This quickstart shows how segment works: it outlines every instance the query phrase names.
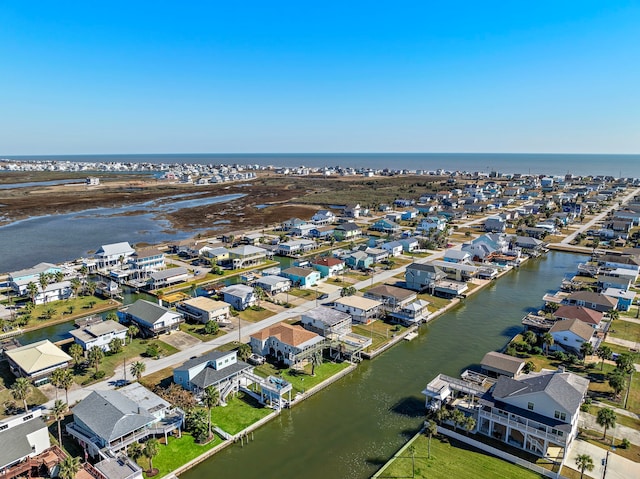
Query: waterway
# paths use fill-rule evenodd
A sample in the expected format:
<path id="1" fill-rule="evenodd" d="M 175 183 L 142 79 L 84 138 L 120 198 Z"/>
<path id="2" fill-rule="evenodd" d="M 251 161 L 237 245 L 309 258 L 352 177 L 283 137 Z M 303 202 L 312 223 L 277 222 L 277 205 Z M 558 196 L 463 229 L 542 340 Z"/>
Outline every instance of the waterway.
<path id="1" fill-rule="evenodd" d="M 351 374 L 290 410 L 285 410 L 279 417 L 255 432 L 255 439 L 243 448 L 233 445 L 184 474 L 180 479 L 199 479 L 203 477 L 226 477 L 276 479 L 302 477 L 306 479 L 367 479 L 386 462 L 420 427 L 423 421 L 424 399 L 421 392 L 429 381 L 439 373 L 457 375 L 466 368 L 479 362 L 487 351 L 501 349 L 521 328 L 520 320 L 529 309 L 542 306 L 542 296 L 547 292 L 555 291 L 566 273 L 574 270 L 586 257 L 551 251 L 546 257 L 531 261 L 505 276 L 433 322 L 421 327 L 419 337 L 410 342 L 403 342 L 371 361 L 365 361 Z"/>
<path id="2" fill-rule="evenodd" d="M 195 235 L 198 231 L 182 231 L 172 229 L 169 222 L 158 218 L 159 215 L 185 208 L 231 201 L 241 198 L 245 194 L 232 194 L 213 197 L 199 197 L 200 193 L 194 193 L 118 207 L 97 208 L 66 214 L 41 216 L 14 222 L 0 227 L 0 272 L 5 272 L 28 268 L 42 261 L 58 263 L 75 259 L 94 251 L 102 244 L 106 244 L 127 241 L 133 244 L 140 242 L 154 244 L 183 239 Z M 203 229 L 215 229 L 215 225 L 203 225 Z"/>

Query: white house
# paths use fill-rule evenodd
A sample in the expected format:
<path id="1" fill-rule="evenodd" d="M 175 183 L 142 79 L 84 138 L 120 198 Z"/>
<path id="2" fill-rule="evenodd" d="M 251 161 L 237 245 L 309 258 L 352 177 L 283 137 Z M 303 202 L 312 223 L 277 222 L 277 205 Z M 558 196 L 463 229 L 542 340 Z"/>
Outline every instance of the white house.
<path id="1" fill-rule="evenodd" d="M 12 473 L 8 469 L 20 463 L 28 458 L 36 456 L 42 453 L 47 449 L 51 447 L 50 441 L 50 437 L 47 426 L 42 417 L 43 409 L 34 409 L 34 410 L 15 416 L 9 417 L 0 421 L 0 444 L 2 444 L 2 453 L 0 453 L 0 471 Z"/>
<path id="2" fill-rule="evenodd" d="M 587 342 L 591 342 L 595 346 L 594 330 L 589 324 L 582 321 L 577 318 L 572 319 L 556 321 L 549 331 L 554 340 L 551 349 L 562 350 L 572 353 L 580 353 L 582 345 Z"/>
<path id="3" fill-rule="evenodd" d="M 347 313 L 351 315 L 354 322 L 368 324 L 374 320 L 375 320 L 382 308 L 382 303 L 378 301 L 357 296 L 346 296 L 339 299 L 334 302 L 334 309 Z"/>
<path id="4" fill-rule="evenodd" d="M 128 261 L 129 257 L 133 255 L 135 251 L 128 242 L 122 242 L 118 243 L 110 244 L 100 246 L 94 254 L 94 258 L 96 259 L 98 268 L 101 269 L 119 265 L 120 263 L 124 264 Z"/>
<path id="5" fill-rule="evenodd" d="M 176 306 L 176 310 L 184 315 L 188 319 L 204 323 L 211 321 L 215 321 L 221 324 L 225 324 L 230 322 L 230 305 L 222 301 L 217 301 L 204 297 L 195 297 L 183 301 Z"/>
<path id="6" fill-rule="evenodd" d="M 110 342 L 114 339 L 119 339 L 123 345 L 126 341 L 126 338 L 128 329 L 123 325 L 111 320 L 106 320 L 101 322 L 92 324 L 69 331 L 69 333 L 74 338 L 74 342 L 81 345 L 85 352 L 95 346 L 106 352 L 110 350 Z"/>
<path id="7" fill-rule="evenodd" d="M 304 359 L 305 352 L 310 353 L 315 352 L 324 340 L 322 336 L 318 335 L 299 326 L 294 326 L 284 323 L 280 323 L 257 332 L 250 337 L 250 345 L 253 352 L 265 356 L 269 355 L 282 362 L 290 366 Z"/>
<path id="8" fill-rule="evenodd" d="M 150 274 L 148 282 L 150 289 L 157 289 L 186 281 L 189 277 L 189 273 L 187 269 L 183 267 L 177 267 L 160 271 L 156 271 Z"/>
<path id="9" fill-rule="evenodd" d="M 433 229 L 440 231 L 442 231 L 446 228 L 447 222 L 445 218 L 440 216 L 428 216 L 428 217 L 420 221 L 420 223 L 415 230 L 419 231 L 428 232 Z"/>
<path id="10" fill-rule="evenodd" d="M 221 289 L 221 293 L 223 294 L 224 301 L 228 303 L 238 311 L 242 311 L 255 304 L 257 300 L 252 287 L 241 284 L 234 284 Z"/>
<path id="11" fill-rule="evenodd" d="M 315 213 L 312 217 L 310 221 L 316 225 L 327 225 L 333 223 L 336 219 L 336 215 L 332 211 L 328 210 L 320 210 Z"/>
<path id="12" fill-rule="evenodd" d="M 268 294 L 272 295 L 288 291 L 291 286 L 291 281 L 287 278 L 282 277 L 277 275 L 267 275 L 269 276 L 264 276 L 257 279 L 254 284 L 255 286 L 259 287 Z"/>

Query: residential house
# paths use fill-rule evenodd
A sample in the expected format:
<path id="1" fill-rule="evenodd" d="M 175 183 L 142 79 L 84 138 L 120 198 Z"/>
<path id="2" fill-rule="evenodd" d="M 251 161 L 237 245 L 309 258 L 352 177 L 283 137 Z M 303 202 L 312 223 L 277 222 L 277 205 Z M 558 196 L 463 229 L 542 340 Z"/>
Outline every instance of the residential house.
<path id="1" fill-rule="evenodd" d="M 373 263 L 379 263 L 385 260 L 389 257 L 389 253 L 387 250 L 380 248 L 376 248 L 366 247 L 364 250 L 365 253 L 373 259 Z"/>
<path id="2" fill-rule="evenodd" d="M 381 249 L 387 251 L 389 256 L 396 257 L 402 255 L 403 251 L 403 244 L 399 241 L 391 241 L 381 245 Z"/>
<path id="3" fill-rule="evenodd" d="M 230 306 L 227 302 L 213 300 L 205 297 L 190 298 L 179 303 L 176 307 L 177 312 L 181 313 L 186 319 L 202 323 L 206 323 L 210 321 L 215 321 L 221 324 L 226 324 L 230 323 Z"/>
<path id="4" fill-rule="evenodd" d="M 266 236 L 260 233 L 251 233 L 243 236 L 240 241 L 242 244 L 249 245 L 257 246 L 261 244 L 262 244 L 263 241 L 265 237 Z"/>
<path id="5" fill-rule="evenodd" d="M 501 375 L 488 392 L 474 383 L 449 377 L 441 374 L 428 384 L 423 393 L 427 396 L 427 408 L 435 408 L 444 402 L 449 402 L 454 394 L 462 392 L 480 398 L 479 402 L 464 403 L 462 412 L 476 418 L 476 432 L 542 457 L 546 457 L 552 448 L 560 448 L 565 454 L 573 439 L 577 437 L 580 407 L 586 395 L 589 383 L 588 379 L 562 370 L 556 371 L 543 371 L 513 378 Z"/>
<path id="6" fill-rule="evenodd" d="M 140 299 L 119 312 L 120 319 L 124 324 L 132 323 L 136 324 L 144 336 L 151 337 L 163 333 L 179 329 L 179 324 L 184 321 L 182 314 L 171 310 L 159 304 L 153 303 L 146 300 Z"/>
<path id="7" fill-rule="evenodd" d="M 465 282 L 470 280 L 478 275 L 479 269 L 478 267 L 471 264 L 460 263 L 456 263 L 440 260 L 432 260 L 430 263 L 444 272 L 447 278 L 460 282 L 460 281 Z"/>
<path id="8" fill-rule="evenodd" d="M 430 303 L 426 300 L 418 299 L 399 308 L 399 309 L 390 313 L 390 316 L 396 321 L 406 325 L 412 325 L 417 324 L 428 319 L 429 313 L 428 307 Z"/>
<path id="9" fill-rule="evenodd" d="M 417 300 L 417 294 L 413 291 L 393 286 L 383 284 L 369 289 L 364 295 L 364 297 L 380 302 L 382 305 L 382 309 L 390 312 L 399 310 L 413 301 Z"/>
<path id="10" fill-rule="evenodd" d="M 377 318 L 382 309 L 382 303 L 378 301 L 358 296 L 346 296 L 336 300 L 334 303 L 334 309 L 347 313 L 351 315 L 354 322 L 368 324 Z"/>
<path id="11" fill-rule="evenodd" d="M 259 247 L 248 245 L 244 245 L 233 248 L 229 250 L 229 262 L 232 269 L 241 269 L 256 266 L 265 262 L 266 260 L 267 253 L 265 249 Z"/>
<path id="12" fill-rule="evenodd" d="M 296 286 L 301 288 L 314 287 L 321 278 L 321 273 L 318 271 L 310 268 L 294 267 L 296 266 L 285 269 L 281 273 L 281 275 L 290 280 Z"/>
<path id="13" fill-rule="evenodd" d="M 321 349 L 325 340 L 322 336 L 298 326 L 294 326 L 284 323 L 280 323 L 264 329 L 250 336 L 250 345 L 254 353 L 266 356 L 270 356 L 279 361 L 281 361 L 288 366 L 292 366 L 305 359 L 307 354 L 311 354 Z"/>
<path id="14" fill-rule="evenodd" d="M 581 354 L 581 347 L 586 342 L 591 342 L 595 347 L 594 329 L 587 323 L 582 321 L 577 318 L 557 321 L 548 332 L 553 336 L 554 341 L 550 349 L 558 350 L 562 350 L 569 353 Z"/>
<path id="15" fill-rule="evenodd" d="M 126 263 L 128 260 L 135 252 L 128 242 L 121 242 L 119 243 L 109 244 L 100 246 L 93 255 L 96 260 L 98 269 L 102 269 L 108 268 Z"/>
<path id="16" fill-rule="evenodd" d="M 415 291 L 423 291 L 428 289 L 433 291 L 437 282 L 444 279 L 446 275 L 441 269 L 429 264 L 412 263 L 406 267 L 405 274 L 405 281 L 408 288 Z"/>
<path id="17" fill-rule="evenodd" d="M 373 262 L 373 258 L 362 251 L 356 251 L 349 254 L 344 258 L 347 266 L 353 269 L 365 270 L 371 268 Z"/>
<path id="18" fill-rule="evenodd" d="M 604 313 L 616 309 L 617 301 L 610 297 L 603 294 L 584 290 L 585 291 L 577 291 L 569 294 L 563 302 L 565 304 L 585 307 L 594 310 Z"/>
<path id="19" fill-rule="evenodd" d="M 348 217 L 349 218 L 359 218 L 361 214 L 361 208 L 360 204 L 356 203 L 354 204 L 350 204 L 346 205 L 343 211 L 344 216 Z"/>
<path id="20" fill-rule="evenodd" d="M 277 275 L 266 275 L 268 276 L 263 276 L 255 280 L 254 285 L 255 287 L 259 287 L 267 294 L 271 296 L 276 294 L 288 291 L 291 287 L 291 280 L 287 278 Z"/>
<path id="21" fill-rule="evenodd" d="M 486 353 L 481 362 L 481 369 L 482 373 L 493 377 L 505 376 L 511 378 L 517 378 L 523 371 L 526 360 L 498 352 L 492 351 L 487 353 Z"/>
<path id="22" fill-rule="evenodd" d="M 244 373 L 253 372 L 253 367 L 237 358 L 237 351 L 212 351 L 201 356 L 194 357 L 173 370 L 173 382 L 198 395 L 206 388 L 212 386 L 218 390 L 223 401 L 229 392 L 239 390 L 240 380 Z"/>
<path id="23" fill-rule="evenodd" d="M 281 256 L 295 256 L 306 253 L 313 250 L 317 248 L 317 244 L 312 240 L 293 240 L 284 243 L 280 243 L 277 247 L 277 254 Z"/>
<path id="24" fill-rule="evenodd" d="M 431 230 L 444 231 L 447 225 L 447 222 L 445 218 L 441 216 L 428 216 L 420 221 L 420 224 L 417 226 L 416 231 L 421 231 L 428 234 Z"/>
<path id="25" fill-rule="evenodd" d="M 321 275 L 321 278 L 336 276 L 344 272 L 345 262 L 339 258 L 331 257 L 320 257 L 311 261 L 313 268 L 319 271 Z"/>
<path id="26" fill-rule="evenodd" d="M 561 305 L 553 314 L 554 318 L 558 320 L 577 319 L 588 324 L 594 329 L 598 329 L 603 317 L 603 313 L 583 306 Z"/>
<path id="27" fill-rule="evenodd" d="M 443 258 L 444 262 L 467 264 L 471 264 L 472 258 L 471 254 L 467 251 L 464 251 L 452 249 L 447 249 Z"/>
<path id="28" fill-rule="evenodd" d="M 73 293 L 71 286 L 71 282 L 67 280 L 50 283 L 46 285 L 44 290 L 42 290 L 40 284 L 36 283 L 39 289 L 34 298 L 35 305 L 38 305 L 61 300 L 69 299 Z"/>
<path id="29" fill-rule="evenodd" d="M 213 264 L 219 265 L 227 263 L 229 260 L 229 251 L 227 248 L 219 246 L 219 247 L 208 247 L 203 248 L 203 256 L 210 259 Z"/>
<path id="30" fill-rule="evenodd" d="M 166 437 L 174 431 L 180 431 L 184 421 L 184 414 L 181 410 L 174 408 L 165 400 L 143 386 L 136 382 L 117 390 L 94 390 L 85 398 L 72 408 L 73 421 L 66 426 L 67 432 L 79 442 L 90 456 L 112 456 L 132 443 L 159 435 Z"/>
<path id="31" fill-rule="evenodd" d="M 475 259 L 483 260 L 490 256 L 490 255 L 506 253 L 509 248 L 509 242 L 505 234 L 487 233 L 477 238 L 470 242 L 463 244 L 461 250 L 467 252 Z"/>
<path id="32" fill-rule="evenodd" d="M 615 276 L 608 274 L 599 274 L 596 276 L 597 280 L 595 286 L 601 291 L 605 290 L 609 288 L 615 288 L 625 290 L 629 290 L 634 283 L 632 281 L 629 277 L 619 276 Z"/>
<path id="33" fill-rule="evenodd" d="M 409 238 L 405 239 L 401 239 L 397 241 L 402 244 L 403 248 L 404 253 L 410 253 L 418 249 L 419 247 L 419 242 L 417 239 L 413 238 Z"/>
<path id="34" fill-rule="evenodd" d="M 239 311 L 242 311 L 254 305 L 257 301 L 253 288 L 249 286 L 241 284 L 234 284 L 221 289 L 220 292 L 223 294 L 223 298 L 225 302 L 230 304 L 233 308 Z"/>
<path id="35" fill-rule="evenodd" d="M 148 283 L 150 289 L 159 289 L 186 281 L 189 277 L 189 273 L 187 269 L 183 267 L 177 267 L 175 268 L 170 268 L 165 270 L 152 272 L 149 276 Z"/>
<path id="36" fill-rule="evenodd" d="M 292 218 L 288 220 L 287 220 L 282 223 L 281 228 L 284 231 L 289 231 L 298 226 L 307 224 L 307 222 L 301 219 L 297 218 Z"/>
<path id="37" fill-rule="evenodd" d="M 636 293 L 632 291 L 628 290 L 624 290 L 616 288 L 607 288 L 602 294 L 612 299 L 616 300 L 616 309 L 619 311 L 628 311 L 632 305 L 636 295 Z"/>
<path id="38" fill-rule="evenodd" d="M 339 241 L 347 241 L 355 239 L 362 235 L 362 231 L 360 227 L 354 223 L 346 222 L 342 223 L 335 227 L 334 232 L 334 237 Z"/>
<path id="39" fill-rule="evenodd" d="M 320 226 L 324 225 L 328 225 L 336 221 L 336 215 L 332 211 L 328 210 L 320 210 L 315 213 L 312 217 L 310 221 L 314 224 Z"/>
<path id="40" fill-rule="evenodd" d="M 352 318 L 350 314 L 331 308 L 323 306 L 318 306 L 301 314 L 301 324 L 306 330 L 311 331 L 326 338 L 333 339 L 337 339 L 344 334 L 351 332 Z"/>
<path id="41" fill-rule="evenodd" d="M 503 233 L 506 228 L 506 221 L 501 216 L 497 215 L 493 216 L 487 218 L 484 223 L 484 230 L 488 232 L 492 232 Z"/>
<path id="42" fill-rule="evenodd" d="M 400 226 L 394 222 L 386 218 L 382 218 L 373 223 L 369 228 L 370 230 L 375 231 L 381 232 L 387 234 L 397 233 L 400 229 Z"/>
<path id="43" fill-rule="evenodd" d="M 41 274 L 50 275 L 55 275 L 56 273 L 63 272 L 62 268 L 50 263 L 42 262 L 30 268 L 8 273 L 8 277 L 9 285 L 15 293 L 22 296 L 26 296 L 28 293 L 28 284 L 32 282 L 39 287 L 39 279 Z"/>
<path id="44" fill-rule="evenodd" d="M 598 263 L 601 267 L 612 270 L 619 269 L 628 269 L 632 271 L 635 271 L 636 275 L 640 272 L 640 260 L 638 257 L 630 255 L 618 255 L 609 254 L 598 257 Z"/>
<path id="45" fill-rule="evenodd" d="M 166 266 L 164 253 L 156 248 L 146 248 L 135 251 L 129 258 L 129 263 L 131 268 L 134 272 L 134 275 L 138 278 L 147 277 L 150 273 L 164 269 Z"/>
<path id="46" fill-rule="evenodd" d="M 326 240 L 330 240 L 334 235 L 335 227 L 330 225 L 324 226 L 317 226 L 309 231 L 309 237 L 321 239 Z"/>
<path id="47" fill-rule="evenodd" d="M 125 326 L 115 321 L 110 320 L 106 320 L 100 322 L 83 326 L 69 331 L 75 342 L 81 346 L 85 352 L 94 347 L 98 347 L 106 352 L 110 351 L 110 342 L 115 339 L 119 340 L 121 344 L 125 344 L 128 330 Z"/>
<path id="48" fill-rule="evenodd" d="M 419 212 L 415 209 L 411 209 L 401 212 L 401 220 L 406 221 L 410 221 L 416 218 Z"/>
<path id="49" fill-rule="evenodd" d="M 3 447 L 0 453 L 0 471 L 2 471 L 2 477 L 15 477 L 19 474 L 12 474 L 14 466 L 23 465 L 37 467 L 41 465 L 28 460 L 41 454 L 51 447 L 49 431 L 42 415 L 44 409 L 36 409 L 17 416 L 13 416 L 0 420 L 0 443 Z M 30 472 L 30 467 L 24 472 Z"/>
<path id="50" fill-rule="evenodd" d="M 539 253 L 543 251 L 545 247 L 545 243 L 542 241 L 533 237 L 521 236 L 516 236 L 515 241 L 515 246 L 523 250 L 523 252 L 532 253 Z"/>
<path id="51" fill-rule="evenodd" d="M 305 224 L 296 226 L 290 229 L 290 234 L 293 236 L 306 237 L 311 235 L 311 231 L 317 228 L 316 224 L 310 223 Z"/>
<path id="52" fill-rule="evenodd" d="M 56 369 L 61 368 L 66 368 L 72 359 L 71 357 L 47 339 L 13 349 L 7 350 L 4 353 L 8 361 L 9 367 L 12 373 L 18 377 L 25 377 L 31 381 L 37 386 L 48 383 L 52 372 Z"/>

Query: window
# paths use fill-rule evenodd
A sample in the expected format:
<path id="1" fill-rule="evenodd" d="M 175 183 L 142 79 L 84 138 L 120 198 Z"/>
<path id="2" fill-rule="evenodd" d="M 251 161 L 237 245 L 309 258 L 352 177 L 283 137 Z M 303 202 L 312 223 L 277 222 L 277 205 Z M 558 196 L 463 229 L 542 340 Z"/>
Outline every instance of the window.
<path id="1" fill-rule="evenodd" d="M 554 416 L 557 419 L 559 419 L 563 421 L 566 421 L 566 414 L 565 412 L 555 411 Z"/>
<path id="2" fill-rule="evenodd" d="M 533 410 L 534 408 L 534 403 L 529 401 L 527 406 L 528 410 Z"/>

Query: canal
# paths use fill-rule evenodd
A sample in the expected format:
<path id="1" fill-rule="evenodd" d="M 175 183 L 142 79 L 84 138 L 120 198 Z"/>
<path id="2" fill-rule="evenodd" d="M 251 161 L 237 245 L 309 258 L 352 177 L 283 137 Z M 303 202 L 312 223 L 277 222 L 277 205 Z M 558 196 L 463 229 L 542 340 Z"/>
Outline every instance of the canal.
<path id="1" fill-rule="evenodd" d="M 290 410 L 286 410 L 276 419 L 255 432 L 255 439 L 243 448 L 233 445 L 182 475 L 180 479 L 198 479 L 204 477 L 224 477 L 278 479 L 301 477 L 308 479 L 367 479 L 386 462 L 423 423 L 424 399 L 420 392 L 432 378 L 440 372 L 456 376 L 469 365 L 478 364 L 487 351 L 501 349 L 511 337 L 521 330 L 520 320 L 528 310 L 542 306 L 542 294 L 557 290 L 565 274 L 572 272 L 586 257 L 551 251 L 546 257 L 530 261 L 466 300 L 463 304 L 420 329 L 420 336 L 412 341 L 399 344 L 372 361 L 365 361 L 351 374 Z"/>

